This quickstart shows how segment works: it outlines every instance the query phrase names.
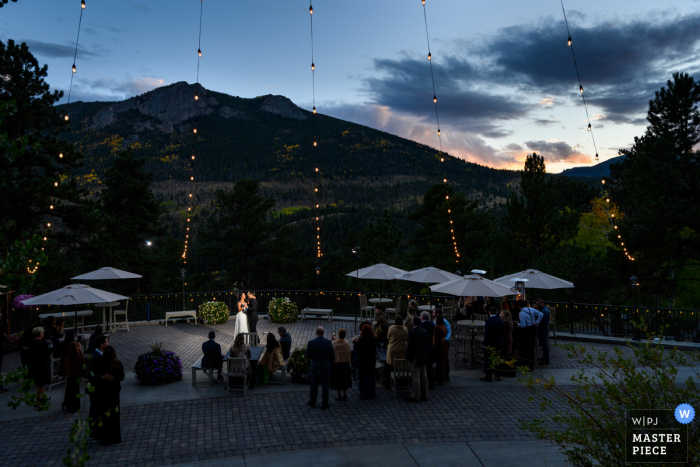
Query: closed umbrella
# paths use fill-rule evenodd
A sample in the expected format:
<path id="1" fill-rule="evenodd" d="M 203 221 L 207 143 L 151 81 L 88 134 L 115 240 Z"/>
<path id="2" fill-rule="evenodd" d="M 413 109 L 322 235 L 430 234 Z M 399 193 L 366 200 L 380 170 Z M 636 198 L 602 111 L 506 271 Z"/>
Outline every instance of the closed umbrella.
<path id="1" fill-rule="evenodd" d="M 431 291 L 443 293 L 458 296 L 475 296 L 498 297 L 504 296 L 512 293 L 510 288 L 490 280 L 484 278 L 478 275 L 468 275 L 451 281 L 438 284 L 431 286 Z"/>
<path id="2" fill-rule="evenodd" d="M 74 280 L 102 280 L 123 279 L 142 278 L 142 276 L 137 274 L 132 273 L 118 269 L 109 267 L 104 267 L 97 270 L 81 275 L 71 278 Z"/>
<path id="3" fill-rule="evenodd" d="M 59 289 L 22 301 L 24 305 L 72 305 L 102 303 L 128 299 L 127 297 L 98 289 L 82 284 L 72 284 Z M 77 328 L 77 308 L 75 311 L 75 322 Z"/>

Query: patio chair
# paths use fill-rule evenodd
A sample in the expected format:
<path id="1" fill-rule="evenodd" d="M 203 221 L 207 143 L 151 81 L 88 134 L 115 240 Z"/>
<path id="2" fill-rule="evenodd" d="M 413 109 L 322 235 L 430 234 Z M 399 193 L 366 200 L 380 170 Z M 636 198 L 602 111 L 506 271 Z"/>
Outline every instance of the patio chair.
<path id="1" fill-rule="evenodd" d="M 367 297 L 365 293 L 360 296 L 360 318 L 365 319 L 374 320 L 374 306 L 368 305 Z"/>
<path id="2" fill-rule="evenodd" d="M 254 347 L 256 346 L 261 342 L 257 333 L 242 333 L 244 337 L 244 342 L 247 346 Z"/>
<path id="3" fill-rule="evenodd" d="M 411 390 L 411 376 L 405 359 L 395 359 L 394 362 L 393 369 L 390 374 L 390 386 L 397 398 L 399 392 L 407 392 Z"/>
<path id="4" fill-rule="evenodd" d="M 119 330 L 120 326 L 126 328 L 127 332 L 129 332 L 128 313 L 129 298 L 126 301 L 126 306 L 124 310 L 113 310 L 114 322 L 114 331 Z M 117 320 L 117 316 L 124 316 L 124 322 L 118 322 Z"/>
<path id="5" fill-rule="evenodd" d="M 470 326 L 455 324 L 452 330 L 452 339 L 454 343 L 454 356 L 453 360 L 455 369 L 459 365 L 466 365 L 467 368 L 470 368 L 471 357 L 470 332 Z"/>
<path id="6" fill-rule="evenodd" d="M 484 336 L 475 336 L 474 340 L 474 344 L 475 362 L 484 364 L 485 359 Z"/>
<path id="7" fill-rule="evenodd" d="M 243 396 L 246 396 L 247 384 L 248 384 L 246 370 L 246 362 L 245 358 L 228 358 L 227 363 L 226 382 L 224 389 L 227 395 L 230 390 L 235 389 L 239 389 L 243 391 Z"/>
<path id="8" fill-rule="evenodd" d="M 386 308 L 385 313 L 388 321 L 390 319 L 395 320 L 396 317 L 398 313 L 401 309 L 402 298 L 403 297 L 399 296 L 396 302 L 396 306 L 394 307 Z M 394 315 L 391 318 L 390 315 Z"/>

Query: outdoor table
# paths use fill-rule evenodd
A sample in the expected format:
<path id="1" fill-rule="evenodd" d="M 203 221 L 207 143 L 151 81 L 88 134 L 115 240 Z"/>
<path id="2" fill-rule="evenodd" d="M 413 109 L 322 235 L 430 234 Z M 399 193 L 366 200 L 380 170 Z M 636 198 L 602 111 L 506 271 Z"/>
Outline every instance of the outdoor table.
<path id="1" fill-rule="evenodd" d="M 109 330 L 112 330 L 114 325 L 114 320 L 112 312 L 113 307 L 118 306 L 120 302 L 108 302 L 104 303 L 98 303 L 94 305 L 95 307 L 102 308 L 103 315 L 102 316 L 103 330 L 106 330 L 105 323 L 105 308 L 109 308 L 107 317 L 109 322 L 106 324 L 109 324 Z"/>
<path id="2" fill-rule="evenodd" d="M 77 325 L 75 317 L 81 318 L 82 322 L 82 330 L 84 334 L 85 330 L 84 320 L 85 316 L 90 316 L 93 314 L 93 310 L 81 310 L 83 311 L 72 312 L 68 312 L 50 313 L 38 315 L 42 320 L 50 316 L 58 317 L 69 318 L 74 319 L 73 329 L 77 331 Z"/>
<path id="3" fill-rule="evenodd" d="M 393 300 L 389 298 L 373 298 L 368 300 L 370 304 L 371 303 L 375 304 L 382 303 L 393 303 Z"/>
<path id="4" fill-rule="evenodd" d="M 435 309 L 435 305 L 421 305 L 417 308 L 422 311 L 431 311 Z"/>

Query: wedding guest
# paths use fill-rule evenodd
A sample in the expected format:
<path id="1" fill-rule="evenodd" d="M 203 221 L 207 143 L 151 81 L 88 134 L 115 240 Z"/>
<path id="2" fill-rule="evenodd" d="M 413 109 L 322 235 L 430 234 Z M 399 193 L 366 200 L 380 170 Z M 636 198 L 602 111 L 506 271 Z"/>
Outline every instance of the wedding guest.
<path id="1" fill-rule="evenodd" d="M 223 363 L 223 357 L 220 344 L 215 341 L 215 332 L 211 330 L 208 334 L 209 340 L 203 343 L 202 346 L 203 358 L 201 364 L 203 368 L 215 368 L 218 372 L 217 380 L 222 381 L 222 375 L 221 375 Z"/>
<path id="2" fill-rule="evenodd" d="M 56 330 L 61 334 L 65 333 L 64 332 L 64 323 L 65 321 L 63 317 L 60 317 L 56 319 L 55 326 Z"/>
<path id="3" fill-rule="evenodd" d="M 6 338 L 4 333 L 0 331 L 0 374 L 2 373 L 3 353 L 3 349 Z M 8 392 L 8 389 L 1 385 L 0 383 L 0 393 Z M 2 322 L 3 312 L 2 314 L 3 308 L 1 304 L 0 306 L 0 323 L 3 323 Z"/>
<path id="4" fill-rule="evenodd" d="M 382 322 L 377 328 L 375 333 L 375 337 L 377 340 L 377 345 L 382 345 L 380 344 L 387 345 L 388 343 L 388 336 L 387 338 L 389 327 L 387 322 Z"/>
<path id="5" fill-rule="evenodd" d="M 406 359 L 406 355 L 408 331 L 404 325 L 403 319 L 398 315 L 393 325 L 389 328 L 388 335 L 387 365 L 389 372 L 392 370 L 394 364 L 394 360 L 399 359 Z"/>
<path id="6" fill-rule="evenodd" d="M 418 307 L 417 300 L 411 299 L 408 306 L 406 319 L 404 321 L 404 325 L 408 328 L 412 326 L 413 317 L 420 317 L 420 311 Z"/>
<path id="7" fill-rule="evenodd" d="M 492 306 L 497 308 L 497 305 L 494 298 L 492 297 L 486 297 L 485 300 L 484 306 L 484 310 L 486 310 L 488 311 Z"/>
<path id="8" fill-rule="evenodd" d="M 543 352 L 543 356 L 538 361 L 539 364 L 550 364 L 549 359 L 550 355 L 549 348 L 549 333 L 550 311 L 545 304 L 543 298 L 538 298 L 536 302 L 535 308 L 540 311 L 543 315 L 542 319 L 537 327 L 537 337 Z"/>
<path id="9" fill-rule="evenodd" d="M 330 340 L 324 338 L 324 328 L 320 325 L 316 330 L 316 338 L 308 342 L 305 355 L 311 361 L 310 372 L 310 398 L 307 403 L 311 408 L 315 407 L 318 393 L 318 381 L 320 376 L 322 386 L 322 409 L 325 410 L 329 408 L 329 396 L 331 372 L 331 367 L 335 360 L 335 355 L 332 343 Z M 371 335 L 371 327 L 368 327 L 370 333 Z"/>
<path id="10" fill-rule="evenodd" d="M 279 326 L 277 329 L 279 337 L 279 342 L 282 349 L 282 354 L 285 361 L 289 359 L 291 353 L 292 339 L 291 335 L 284 326 Z"/>
<path id="11" fill-rule="evenodd" d="M 103 335 L 98 335 L 95 339 L 95 347 L 87 364 L 87 379 L 95 388 L 95 392 L 89 392 L 90 402 L 90 406 L 89 415 L 92 431 L 90 436 L 93 441 L 99 441 L 101 437 L 101 428 L 99 425 L 99 419 L 102 413 L 100 403 L 101 392 L 103 383 L 112 379 L 114 376 L 110 374 L 105 374 L 101 372 L 101 360 L 104 352 L 109 343 L 107 337 Z"/>
<path id="12" fill-rule="evenodd" d="M 435 367 L 434 378 L 439 386 L 444 386 L 445 382 L 445 367 L 447 359 L 447 345 L 446 343 L 447 329 L 445 325 L 445 321 L 442 316 L 437 316 L 434 327 L 433 343 L 434 349 Z"/>
<path id="13" fill-rule="evenodd" d="M 36 398 L 38 402 L 41 397 L 46 395 L 44 386 L 51 383 L 51 368 L 50 357 L 52 353 L 52 342 L 44 339 L 45 334 L 43 327 L 37 327 L 32 330 L 33 339 L 29 346 L 28 358 L 29 364 L 29 378 L 33 380 L 37 388 L 36 393 Z M 35 404 L 35 409 L 41 411 L 42 409 L 39 405 Z M 46 398 L 51 401 L 51 396 Z"/>
<path id="14" fill-rule="evenodd" d="M 502 344 L 501 357 L 507 359 L 513 355 L 513 333 L 514 325 L 510 311 L 501 309 L 500 316 L 504 324 L 503 327 Z M 500 376 L 511 377 L 516 377 L 515 365 L 504 363 L 500 364 L 498 368 Z"/>
<path id="15" fill-rule="evenodd" d="M 47 316 L 44 327 L 44 340 L 52 341 L 53 358 L 60 358 L 61 350 L 61 344 L 60 340 L 64 335 L 58 331 L 55 326 L 55 320 L 54 316 Z"/>
<path id="16" fill-rule="evenodd" d="M 86 374 L 85 367 L 85 359 L 80 344 L 74 340 L 74 336 L 73 331 L 67 331 L 64 343 L 64 350 L 65 354 L 62 354 L 61 361 L 64 373 L 66 377 L 66 386 L 64 396 L 64 401 L 62 405 L 63 410 L 73 413 L 80 409 L 80 399 L 77 397 L 80 392 L 80 386 L 78 382 L 78 378 L 84 378 Z M 65 342 L 70 340 L 70 342 L 66 347 Z"/>
<path id="17" fill-rule="evenodd" d="M 450 381 L 449 374 L 450 369 L 449 360 L 449 352 L 451 337 L 451 325 L 448 319 L 444 319 L 443 313 L 443 309 L 441 305 L 437 305 L 434 311 L 434 315 L 437 320 L 438 315 L 443 317 L 443 318 L 446 329 L 446 335 L 442 342 L 447 345 L 447 350 L 445 354 L 445 362 L 444 371 L 445 369 L 444 379 L 445 383 Z"/>
<path id="18" fill-rule="evenodd" d="M 411 395 L 404 399 L 409 402 L 420 402 L 421 400 L 428 401 L 428 390 L 427 367 L 429 363 L 428 342 L 428 334 L 421 326 L 421 320 L 417 317 L 413 317 L 414 325 L 412 330 L 408 332 L 407 343 L 407 351 L 406 358 L 409 370 L 411 374 Z"/>
<path id="19" fill-rule="evenodd" d="M 485 323 L 484 339 L 483 343 L 484 347 L 484 368 L 485 376 L 479 379 L 486 382 L 492 382 L 492 376 L 494 369 L 491 360 L 491 355 L 500 353 L 502 348 L 503 322 L 497 315 L 497 308 L 494 306 L 488 309 L 489 317 Z M 500 382 L 500 375 L 498 369 L 495 370 L 495 380 Z"/>
<path id="20" fill-rule="evenodd" d="M 434 390 L 435 385 L 434 380 L 434 366 L 435 362 L 434 345 L 433 346 L 435 326 L 430 320 L 430 316 L 428 312 L 421 312 L 421 322 L 420 326 L 426 331 L 428 338 L 428 348 L 429 362 L 427 368 L 426 367 L 428 382 L 428 386 L 429 390 Z"/>
<path id="21" fill-rule="evenodd" d="M 360 393 L 360 399 L 366 400 L 375 398 L 375 370 L 377 341 L 370 327 L 366 325 L 361 328 L 361 336 L 354 341 L 354 349 L 357 359 L 358 381 L 358 385 Z"/>
<path id="22" fill-rule="evenodd" d="M 100 428 L 100 444 L 104 446 L 121 443 L 120 420 L 120 400 L 121 382 L 125 377 L 123 365 L 117 358 L 116 352 L 113 346 L 107 346 L 104 350 L 100 363 L 99 373 L 103 375 L 103 378 L 98 395 L 98 415 L 103 425 Z M 109 416 L 105 415 L 109 411 Z"/>
<path id="23" fill-rule="evenodd" d="M 239 333 L 235 338 L 232 346 L 230 350 L 230 358 L 241 358 L 245 359 L 245 369 L 247 377 L 247 384 L 249 389 L 253 389 L 255 385 L 254 379 L 252 375 L 252 367 L 250 363 L 251 355 L 250 349 L 245 343 L 244 333 Z"/>
<path id="24" fill-rule="evenodd" d="M 337 391 L 338 395 L 335 398 L 336 401 L 347 401 L 347 390 L 352 387 L 351 361 L 352 357 L 352 348 L 346 337 L 346 330 L 342 328 L 337 331 L 338 338 L 332 337 L 335 356 L 335 360 L 331 369 L 331 379 L 330 388 Z M 341 398 L 341 390 L 343 393 Z"/>
<path id="25" fill-rule="evenodd" d="M 266 342 L 265 349 L 258 363 L 258 378 L 261 386 L 266 386 L 269 380 L 270 375 L 275 373 L 278 369 L 284 365 L 284 361 L 280 344 L 272 333 L 266 333 Z"/>
<path id="26" fill-rule="evenodd" d="M 29 364 L 29 348 L 34 338 L 33 333 L 33 329 L 39 327 L 43 327 L 43 321 L 40 319 L 32 323 L 32 325 L 25 329 L 21 337 L 18 342 L 18 344 L 20 351 L 21 363 L 23 367 L 27 367 Z"/>
<path id="27" fill-rule="evenodd" d="M 528 367 L 533 371 L 535 362 L 534 349 L 537 327 L 544 315 L 539 310 L 529 307 L 526 301 L 521 299 L 517 302 L 520 309 L 519 318 L 520 338 L 520 346 L 522 350 L 522 357 Z"/>
<path id="28" fill-rule="evenodd" d="M 87 353 L 91 354 L 92 352 L 95 348 L 95 342 L 98 337 L 103 335 L 103 329 L 102 325 L 97 325 L 94 330 L 93 334 L 90 335 L 88 343 Z"/>
<path id="29" fill-rule="evenodd" d="M 408 314 L 406 310 L 400 309 L 398 309 L 397 312 L 397 316 L 399 316 L 401 317 L 404 322 Z"/>
<path id="30" fill-rule="evenodd" d="M 387 324 L 387 320 L 383 307 L 379 304 L 378 303 L 375 307 L 376 322 L 375 327 L 375 333 L 379 328 L 379 326 L 383 323 Z"/>

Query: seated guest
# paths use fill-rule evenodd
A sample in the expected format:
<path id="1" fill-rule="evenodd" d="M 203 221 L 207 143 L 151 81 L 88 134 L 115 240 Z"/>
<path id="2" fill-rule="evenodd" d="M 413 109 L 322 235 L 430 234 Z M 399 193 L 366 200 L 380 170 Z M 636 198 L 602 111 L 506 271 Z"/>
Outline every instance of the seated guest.
<path id="1" fill-rule="evenodd" d="M 284 326 L 279 326 L 277 330 L 280 337 L 279 341 L 282 351 L 283 358 L 286 362 L 289 358 L 291 353 L 292 339 L 291 335 Z"/>
<path id="2" fill-rule="evenodd" d="M 377 342 L 370 326 L 364 325 L 361 329 L 361 333 L 360 337 L 354 340 L 354 349 L 356 354 L 358 375 L 358 383 L 360 394 L 360 399 L 368 400 L 375 398 L 375 376 L 376 352 Z"/>
<path id="3" fill-rule="evenodd" d="M 503 322 L 497 315 L 497 311 L 496 307 L 492 307 L 488 310 L 489 316 L 485 323 L 484 339 L 483 344 L 485 349 L 484 358 L 484 367 L 485 377 L 479 379 L 483 381 L 491 383 L 494 370 L 490 357 L 495 353 L 500 353 L 502 348 Z M 499 369 L 495 369 L 495 380 L 500 381 Z"/>
<path id="4" fill-rule="evenodd" d="M 90 354 L 96 347 L 96 340 L 98 336 L 102 336 L 103 334 L 103 328 L 101 325 L 97 325 L 92 335 L 90 335 L 88 344 L 87 353 Z"/>
<path id="5" fill-rule="evenodd" d="M 245 369 L 247 375 L 248 387 L 251 389 L 255 387 L 254 380 L 252 376 L 252 368 L 250 363 L 251 353 L 249 347 L 245 343 L 245 339 L 243 333 L 239 333 L 235 338 L 232 346 L 230 350 L 230 358 L 241 358 L 245 359 Z"/>
<path id="6" fill-rule="evenodd" d="M 220 345 L 215 340 L 215 331 L 210 331 L 208 335 L 209 339 L 208 341 L 202 344 L 202 349 L 204 356 L 201 364 L 203 368 L 216 368 L 218 372 L 217 380 L 221 381 L 222 377 L 221 374 L 223 362 L 223 357 Z"/>
<path id="7" fill-rule="evenodd" d="M 330 388 L 337 391 L 338 395 L 335 398 L 336 401 L 347 401 L 347 390 L 352 387 L 351 361 L 352 357 L 352 348 L 346 338 L 346 330 L 342 328 L 337 331 L 338 338 L 332 337 L 333 347 L 335 354 L 335 360 L 331 368 L 331 377 Z M 344 392 L 341 398 L 341 391 Z"/>
<path id="8" fill-rule="evenodd" d="M 60 317 L 56 319 L 55 329 L 56 328 L 57 329 L 59 333 L 63 334 L 64 332 L 64 323 L 65 321 L 63 317 Z"/>
<path id="9" fill-rule="evenodd" d="M 259 360 L 257 373 L 260 384 L 263 386 L 267 385 L 270 375 L 275 373 L 278 369 L 284 365 L 284 361 L 280 344 L 275 338 L 272 333 L 266 333 L 266 345 L 263 354 Z"/>

